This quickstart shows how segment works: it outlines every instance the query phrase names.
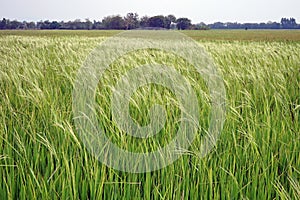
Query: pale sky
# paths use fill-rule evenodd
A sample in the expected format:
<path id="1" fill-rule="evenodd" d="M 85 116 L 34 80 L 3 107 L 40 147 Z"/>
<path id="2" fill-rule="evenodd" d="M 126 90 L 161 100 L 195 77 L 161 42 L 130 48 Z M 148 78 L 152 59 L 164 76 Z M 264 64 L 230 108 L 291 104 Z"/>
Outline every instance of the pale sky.
<path id="1" fill-rule="evenodd" d="M 119 14 L 123 16 L 130 12 L 137 12 L 140 17 L 145 15 L 152 16 L 161 14 L 163 15 L 174 14 L 177 18 L 182 17 L 187 17 L 191 19 L 193 24 L 201 22 L 209 23 L 221 21 L 222 22 L 262 22 L 275 21 L 279 22 L 282 17 L 294 17 L 299 24 L 300 22 L 300 0 L 204 0 L 172 0 L 174 1 L 166 0 L 1 0 L 0 7 L 0 15 L 1 19 L 4 17 L 12 20 L 16 19 L 21 21 L 25 20 L 29 21 L 52 20 L 63 21 L 79 19 L 83 20 L 87 18 L 99 21 L 104 17 L 110 15 Z"/>

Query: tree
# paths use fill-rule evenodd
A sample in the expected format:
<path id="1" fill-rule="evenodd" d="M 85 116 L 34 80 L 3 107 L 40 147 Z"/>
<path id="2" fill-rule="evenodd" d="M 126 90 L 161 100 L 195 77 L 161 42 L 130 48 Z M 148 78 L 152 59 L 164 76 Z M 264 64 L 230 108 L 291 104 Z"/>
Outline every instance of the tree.
<path id="1" fill-rule="evenodd" d="M 35 22 L 26 22 L 26 25 L 27 29 L 35 29 L 36 27 L 36 26 Z"/>
<path id="2" fill-rule="evenodd" d="M 76 19 L 72 24 L 73 24 L 74 29 L 78 29 L 81 30 L 85 29 L 85 24 L 83 21 L 82 23 L 80 19 Z"/>
<path id="3" fill-rule="evenodd" d="M 96 21 L 94 20 L 93 24 L 92 29 L 103 29 L 103 25 L 100 21 Z"/>
<path id="4" fill-rule="evenodd" d="M 208 30 L 211 28 L 209 26 L 202 22 L 201 23 L 195 24 L 195 29 L 198 30 Z"/>
<path id="5" fill-rule="evenodd" d="M 297 28 L 297 24 L 295 19 L 293 18 L 287 19 L 289 18 L 282 18 L 281 21 L 282 28 Z"/>
<path id="6" fill-rule="evenodd" d="M 61 26 L 61 24 L 56 21 L 54 21 L 50 23 L 49 28 L 50 29 L 59 29 Z"/>
<path id="7" fill-rule="evenodd" d="M 164 17 L 164 28 L 169 29 L 170 29 L 171 21 L 171 19 L 167 17 Z"/>
<path id="8" fill-rule="evenodd" d="M 159 16 L 154 16 L 148 19 L 148 24 L 150 27 L 154 27 L 170 29 L 171 23 L 176 20 L 176 19 L 174 15 L 170 15 L 166 16 L 158 15 Z"/>
<path id="9" fill-rule="evenodd" d="M 51 22 L 47 20 L 43 22 L 41 21 L 42 22 L 38 22 L 38 27 L 41 29 L 50 29 L 50 26 Z"/>
<path id="10" fill-rule="evenodd" d="M 21 29 L 23 24 L 20 22 L 16 20 L 14 20 L 10 22 L 8 27 L 10 28 L 8 29 Z"/>
<path id="11" fill-rule="evenodd" d="M 147 16 L 143 16 L 140 20 L 140 26 L 146 28 L 144 27 L 149 27 L 150 26 L 149 23 L 149 17 Z"/>
<path id="12" fill-rule="evenodd" d="M 86 17 L 84 24 L 84 29 L 89 30 L 91 30 L 93 27 L 93 23 L 87 18 Z"/>
<path id="13" fill-rule="evenodd" d="M 171 22 L 168 24 L 167 23 L 167 28 L 170 29 L 171 28 L 172 29 L 176 29 L 176 17 L 173 15 L 171 14 L 167 16 L 166 19 L 167 22 Z"/>
<path id="14" fill-rule="evenodd" d="M 6 29 L 7 27 L 7 21 L 4 17 L 0 23 L 0 29 Z"/>
<path id="15" fill-rule="evenodd" d="M 149 18 L 148 22 L 150 27 L 165 28 L 165 17 L 161 15 L 157 15 L 159 16 L 154 16 L 150 18 Z"/>
<path id="16" fill-rule="evenodd" d="M 187 18 L 180 18 L 176 20 L 178 30 L 182 30 L 189 29 L 191 25 L 191 20 Z"/>
<path id="17" fill-rule="evenodd" d="M 136 13 L 129 13 L 124 17 L 125 25 L 125 26 L 128 31 L 130 29 L 134 29 L 138 28 L 139 24 L 138 18 L 138 14 Z"/>
<path id="18" fill-rule="evenodd" d="M 172 22 L 170 23 L 176 23 L 176 17 L 173 15 L 171 14 L 166 17 Z"/>
<path id="19" fill-rule="evenodd" d="M 115 15 L 117 16 L 109 16 L 105 17 L 102 21 L 102 23 L 104 26 L 104 28 L 109 29 L 125 29 L 125 22 L 123 18 L 119 15 Z"/>

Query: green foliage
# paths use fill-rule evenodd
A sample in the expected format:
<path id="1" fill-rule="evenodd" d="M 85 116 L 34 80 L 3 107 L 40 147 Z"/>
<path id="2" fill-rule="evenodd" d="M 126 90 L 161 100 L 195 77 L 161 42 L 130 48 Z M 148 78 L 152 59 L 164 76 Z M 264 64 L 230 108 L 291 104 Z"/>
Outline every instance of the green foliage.
<path id="1" fill-rule="evenodd" d="M 105 17 L 102 21 L 103 27 L 106 29 L 125 29 L 125 22 L 123 18 L 121 16 L 117 15 L 115 16 L 109 16 Z"/>
<path id="2" fill-rule="evenodd" d="M 157 16 L 154 16 L 148 19 L 148 22 L 150 27 L 165 28 L 165 17 L 161 15 Z"/>
<path id="3" fill-rule="evenodd" d="M 178 18 L 176 21 L 178 30 L 185 30 L 190 28 L 191 24 L 191 20 L 187 18 Z"/>
<path id="4" fill-rule="evenodd" d="M 124 18 L 125 22 L 125 26 L 127 30 L 134 29 L 138 28 L 139 26 L 139 21 L 138 14 L 136 13 L 128 13 Z"/>

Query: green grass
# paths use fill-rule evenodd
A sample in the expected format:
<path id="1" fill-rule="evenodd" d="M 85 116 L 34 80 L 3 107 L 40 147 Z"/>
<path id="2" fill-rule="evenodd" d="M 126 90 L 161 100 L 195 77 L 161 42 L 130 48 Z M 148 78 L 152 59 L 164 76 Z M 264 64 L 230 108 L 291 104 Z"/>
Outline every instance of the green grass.
<path id="1" fill-rule="evenodd" d="M 219 141 L 211 153 L 204 158 L 198 158 L 200 136 L 195 140 L 188 153 L 168 167 L 154 172 L 142 174 L 132 174 L 110 169 L 91 156 L 84 147 L 77 134 L 74 126 L 72 108 L 72 90 L 77 71 L 89 53 L 97 44 L 117 32 L 55 31 L 0 31 L 0 48 L 0 199 L 189 199 L 300 199 L 300 191 L 300 54 L 299 31 L 294 31 L 197 31 L 183 32 L 199 40 L 200 44 L 211 54 L 223 77 L 227 95 L 227 113 L 225 125 Z M 112 70 L 106 72 L 106 78 L 100 82 L 96 97 L 100 114 L 107 112 L 108 118 L 99 118 L 114 142 L 122 147 L 138 151 L 153 147 L 152 143 L 146 143 L 139 148 L 132 138 L 123 139 L 109 118 L 109 97 L 111 85 L 116 78 L 136 64 L 152 59 L 163 64 L 167 61 L 173 63 L 175 68 L 186 76 L 196 90 L 202 106 L 200 122 L 204 131 L 208 129 L 207 113 L 209 113 L 209 101 L 206 97 L 206 87 L 201 78 L 182 60 L 175 62 L 171 55 L 167 55 L 161 52 L 152 52 L 152 58 L 147 51 L 129 55 L 130 59 L 129 64 L 124 57 L 112 66 Z M 147 123 L 148 103 L 164 103 L 170 120 L 176 121 L 177 108 L 168 105 L 177 101 L 168 90 L 151 86 L 140 89 L 133 99 L 137 104 L 131 104 L 131 116 L 143 125 Z M 171 136 L 161 135 L 156 142 L 167 143 Z M 171 123 L 166 129 L 165 134 L 174 128 Z"/>

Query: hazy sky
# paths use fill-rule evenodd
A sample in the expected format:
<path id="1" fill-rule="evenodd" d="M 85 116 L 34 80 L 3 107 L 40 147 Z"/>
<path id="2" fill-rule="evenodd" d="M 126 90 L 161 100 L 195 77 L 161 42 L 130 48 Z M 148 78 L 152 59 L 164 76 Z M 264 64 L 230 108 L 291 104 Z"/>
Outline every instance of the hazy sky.
<path id="1" fill-rule="evenodd" d="M 300 0 L 204 0 L 150 0 L 64 0 L 2 0 L 0 7 L 0 17 L 3 18 L 32 21 L 47 20 L 70 20 L 81 19 L 100 20 L 105 16 L 116 14 L 124 15 L 129 12 L 136 12 L 141 16 L 147 15 L 150 16 L 161 14 L 165 15 L 169 14 L 173 14 L 177 17 L 187 17 L 191 19 L 193 23 L 203 22 L 208 23 L 220 21 L 223 22 L 262 22 L 275 21 L 279 22 L 282 17 L 294 17 L 300 24 Z"/>

